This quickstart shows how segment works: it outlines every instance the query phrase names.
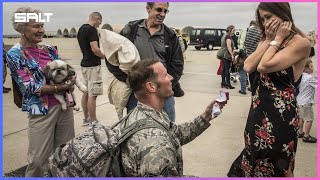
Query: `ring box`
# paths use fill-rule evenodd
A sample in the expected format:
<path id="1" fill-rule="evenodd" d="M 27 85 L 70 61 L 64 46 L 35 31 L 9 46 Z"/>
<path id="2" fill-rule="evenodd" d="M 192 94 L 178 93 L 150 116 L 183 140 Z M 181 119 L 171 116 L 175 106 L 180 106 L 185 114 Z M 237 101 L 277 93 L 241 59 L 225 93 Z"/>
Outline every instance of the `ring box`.
<path id="1" fill-rule="evenodd" d="M 220 91 L 220 95 L 218 99 L 215 100 L 220 103 L 227 104 L 227 100 L 229 100 L 229 92 Z"/>
<path id="2" fill-rule="evenodd" d="M 219 104 L 217 103 L 216 102 L 213 106 L 212 112 L 212 116 L 213 118 L 219 116 L 217 115 L 221 114 L 221 110 Z"/>

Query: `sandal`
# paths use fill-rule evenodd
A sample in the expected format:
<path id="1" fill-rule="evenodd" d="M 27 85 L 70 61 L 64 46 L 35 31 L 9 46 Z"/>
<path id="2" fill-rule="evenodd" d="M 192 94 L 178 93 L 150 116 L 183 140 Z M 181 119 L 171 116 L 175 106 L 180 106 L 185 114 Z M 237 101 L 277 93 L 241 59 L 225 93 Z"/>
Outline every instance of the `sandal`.
<path id="1" fill-rule="evenodd" d="M 303 140 L 305 142 L 312 143 L 316 143 L 317 141 L 317 139 L 316 138 L 309 135 L 308 137 L 303 137 L 302 141 Z"/>
<path id="2" fill-rule="evenodd" d="M 302 133 L 298 133 L 298 138 L 303 138 L 305 133 L 303 131 Z"/>

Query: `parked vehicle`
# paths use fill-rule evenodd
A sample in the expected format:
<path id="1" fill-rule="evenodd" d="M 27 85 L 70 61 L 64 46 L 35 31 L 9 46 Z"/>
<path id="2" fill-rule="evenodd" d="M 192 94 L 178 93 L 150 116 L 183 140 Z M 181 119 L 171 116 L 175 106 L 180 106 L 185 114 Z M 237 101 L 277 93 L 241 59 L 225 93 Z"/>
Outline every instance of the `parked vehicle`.
<path id="1" fill-rule="evenodd" d="M 189 45 L 194 46 L 195 46 L 195 49 L 199 50 L 202 48 L 207 48 L 207 50 L 213 50 L 213 48 L 217 46 L 221 46 L 221 38 L 226 32 L 226 30 L 224 29 L 210 28 L 194 28 L 191 33 L 190 36 L 190 41 Z"/>

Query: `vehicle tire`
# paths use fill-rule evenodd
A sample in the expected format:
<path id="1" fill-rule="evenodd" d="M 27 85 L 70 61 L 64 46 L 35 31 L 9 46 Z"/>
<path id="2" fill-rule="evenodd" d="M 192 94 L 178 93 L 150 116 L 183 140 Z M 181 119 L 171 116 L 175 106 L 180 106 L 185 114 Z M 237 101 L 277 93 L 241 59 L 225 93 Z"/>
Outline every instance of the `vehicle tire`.
<path id="1" fill-rule="evenodd" d="M 202 48 L 199 46 L 195 46 L 196 51 L 197 50 L 200 50 Z"/>
<path id="2" fill-rule="evenodd" d="M 207 50 L 213 50 L 214 46 L 214 44 L 212 43 L 208 43 L 207 48 Z"/>

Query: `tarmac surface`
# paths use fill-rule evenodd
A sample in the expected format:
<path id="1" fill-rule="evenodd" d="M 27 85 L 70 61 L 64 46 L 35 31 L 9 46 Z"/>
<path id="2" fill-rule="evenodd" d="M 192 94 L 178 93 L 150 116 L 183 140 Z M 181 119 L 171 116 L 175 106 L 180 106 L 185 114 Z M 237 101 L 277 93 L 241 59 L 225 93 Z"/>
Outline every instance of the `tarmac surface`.
<path id="1" fill-rule="evenodd" d="M 225 177 L 232 163 L 240 153 L 244 147 L 243 131 L 245 126 L 250 105 L 250 91 L 245 95 L 239 94 L 240 82 L 232 83 L 236 88 L 232 90 L 222 89 L 230 93 L 230 99 L 224 108 L 222 114 L 211 122 L 212 125 L 206 131 L 193 141 L 183 147 L 184 170 L 184 174 L 202 177 Z M 180 124 L 191 120 L 202 113 L 208 104 L 219 96 L 221 77 L 215 74 L 219 66 L 219 62 L 216 58 L 217 47 L 212 51 L 208 51 L 204 49 L 197 51 L 194 47 L 189 46 L 186 52 L 186 57 L 184 73 L 180 81 L 182 87 L 185 92 L 185 96 L 176 99 L 176 123 Z M 3 174 L 17 169 L 28 164 L 26 158 L 28 142 L 28 136 L 27 132 L 28 122 L 27 114 L 19 110 L 13 102 L 13 95 L 11 91 L 3 95 Z M 305 143 L 299 138 L 294 175 L 297 177 L 317 177 L 317 144 Z M 81 78 L 80 67 L 81 54 L 77 44 L 76 39 L 44 39 L 44 44 L 57 45 L 61 58 L 74 67 Z M 114 106 L 109 103 L 107 93 L 109 73 L 103 60 L 102 64 L 104 83 L 104 95 L 97 97 L 97 116 L 99 121 L 107 125 L 111 125 L 118 120 Z M 88 128 L 82 126 L 83 113 L 74 111 L 75 125 L 76 135 L 82 132 Z M 310 134 L 317 137 L 317 101 L 314 106 L 315 120 Z M 75 91 L 78 105 L 80 105 L 81 93 L 77 88 Z M 19 40 L 16 39 L 4 39 L 5 44 L 13 44 Z M 11 87 L 11 79 L 9 73 L 4 86 Z M 315 71 L 315 76 L 317 73 L 317 65 L 314 63 Z M 316 61 L 317 57 L 313 59 Z"/>

